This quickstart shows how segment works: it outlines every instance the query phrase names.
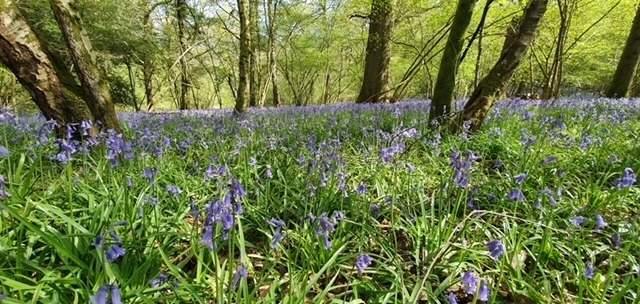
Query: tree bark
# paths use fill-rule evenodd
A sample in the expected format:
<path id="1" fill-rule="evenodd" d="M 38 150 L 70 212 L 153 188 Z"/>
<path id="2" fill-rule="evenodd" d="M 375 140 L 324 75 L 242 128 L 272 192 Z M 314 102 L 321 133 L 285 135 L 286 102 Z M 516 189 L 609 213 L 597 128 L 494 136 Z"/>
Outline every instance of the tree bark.
<path id="1" fill-rule="evenodd" d="M 251 52 L 250 48 L 251 44 L 250 37 L 250 27 L 248 17 L 249 6 L 247 0 L 237 0 L 238 9 L 240 24 L 239 71 L 239 76 L 236 100 L 235 111 L 237 113 L 242 113 L 246 112 L 246 105 L 248 97 L 249 83 L 248 84 L 249 78 L 248 74 L 250 69 L 250 62 Z"/>
<path id="2" fill-rule="evenodd" d="M 560 87 L 562 82 L 565 50 L 565 46 L 568 38 L 574 12 L 577 8 L 578 1 L 572 0 L 558 0 L 558 7 L 560 15 L 560 22 L 552 63 L 551 69 L 549 71 L 543 88 L 542 99 L 558 98 L 560 94 Z"/>
<path id="3" fill-rule="evenodd" d="M 258 12 L 259 0 L 249 0 L 250 8 L 249 14 L 250 34 L 250 53 L 249 90 L 249 106 L 254 107 L 258 106 L 259 94 L 260 89 L 259 68 L 259 28 L 258 23 L 259 17 Z"/>
<path id="4" fill-rule="evenodd" d="M 392 7 L 392 0 L 372 0 L 371 10 L 369 18 L 369 31 L 366 51 L 365 66 L 363 81 L 359 95 L 357 99 L 357 103 L 365 103 L 370 102 L 374 103 L 387 101 L 390 99 L 389 78 L 390 44 L 393 24 Z"/>
<path id="5" fill-rule="evenodd" d="M 188 75 L 188 68 L 186 56 L 187 50 L 185 34 L 185 20 L 187 12 L 187 5 L 185 0 L 176 0 L 175 6 L 176 12 L 177 32 L 180 49 L 180 56 L 179 58 L 181 77 L 180 93 L 178 103 L 180 110 L 185 110 L 190 108 L 190 104 L 188 98 L 188 91 L 190 87 L 190 81 Z"/>
<path id="6" fill-rule="evenodd" d="M 75 70 L 89 100 L 86 101 L 96 121 L 104 128 L 113 130 L 117 132 L 122 132 L 108 88 L 97 65 L 90 41 L 84 31 L 80 17 L 73 7 L 72 0 L 51 0 L 50 2 L 56 20 L 69 50 L 69 53 L 75 65 Z"/>
<path id="7" fill-rule="evenodd" d="M 633 24 L 624 49 L 609 89 L 606 95 L 611 98 L 623 98 L 628 96 L 632 83 L 640 62 L 640 6 L 639 4 Z"/>
<path id="8" fill-rule="evenodd" d="M 53 65 L 36 36 L 26 21 L 17 10 L 12 0 L 2 0 L 0 4 L 0 62 L 12 72 L 23 87 L 27 90 L 45 118 L 49 120 L 55 120 L 59 126 L 63 127 L 69 124 L 92 120 L 91 114 L 81 100 L 70 91 L 65 89 L 59 78 Z"/>
<path id="9" fill-rule="evenodd" d="M 269 50 L 269 70 L 271 79 L 272 89 L 272 102 L 274 107 L 278 107 L 280 104 L 280 97 L 278 89 L 277 74 L 277 60 L 275 48 L 276 48 L 275 35 L 275 26 L 278 0 L 267 0 L 267 12 L 268 28 Z"/>
<path id="10" fill-rule="evenodd" d="M 547 8 L 548 0 L 531 0 L 518 27 L 516 34 L 511 39 L 507 36 L 501 57 L 486 77 L 482 80 L 469 99 L 456 123 L 460 126 L 465 121 L 469 121 L 471 130 L 477 130 L 481 125 L 492 106 L 496 97 L 503 89 L 510 79 L 526 53 L 529 47 L 534 39 L 541 20 L 545 13 Z"/>
<path id="11" fill-rule="evenodd" d="M 434 94 L 430 108 L 429 121 L 440 120 L 444 116 L 450 113 L 453 104 L 456 79 L 465 35 L 473 16 L 476 0 L 459 0 L 451 29 L 440 64 Z"/>

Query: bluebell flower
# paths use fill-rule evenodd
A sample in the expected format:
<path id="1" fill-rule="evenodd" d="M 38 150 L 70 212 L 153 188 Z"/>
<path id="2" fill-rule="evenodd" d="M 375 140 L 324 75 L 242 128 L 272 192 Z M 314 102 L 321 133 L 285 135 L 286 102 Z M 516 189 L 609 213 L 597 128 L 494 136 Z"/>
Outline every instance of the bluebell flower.
<path id="1" fill-rule="evenodd" d="M 470 295 L 474 295 L 476 293 L 478 281 L 476 275 L 472 272 L 465 272 L 463 275 L 462 279 L 463 287 L 466 293 Z"/>
<path id="2" fill-rule="evenodd" d="M 467 188 L 470 183 L 470 172 L 473 165 L 477 158 L 472 152 L 467 152 L 465 157 L 460 152 L 456 151 L 452 151 L 450 158 L 451 166 L 454 170 L 454 181 L 457 186 L 461 188 Z"/>
<path id="3" fill-rule="evenodd" d="M 557 161 L 557 157 L 552 155 L 550 156 L 549 156 L 543 160 L 543 164 L 545 165 L 549 165 L 555 163 Z"/>
<path id="4" fill-rule="evenodd" d="M 166 189 L 168 193 L 175 197 L 179 196 L 182 192 L 182 191 L 178 186 L 171 184 L 166 186 Z"/>
<path id="5" fill-rule="evenodd" d="M 614 233 L 611 238 L 612 240 L 613 248 L 617 250 L 621 248 L 621 244 L 622 242 L 621 237 L 619 233 Z"/>
<path id="6" fill-rule="evenodd" d="M 268 219 L 268 224 L 273 227 L 275 228 L 271 243 L 271 248 L 275 249 L 281 242 L 284 238 L 284 236 L 281 229 L 285 228 L 286 224 L 281 220 L 279 219 L 273 218 L 269 220 Z"/>
<path id="7" fill-rule="evenodd" d="M 111 285 L 111 304 L 122 304 L 121 294 L 120 290 L 117 285 L 113 284 L 115 285 Z"/>
<path id="8" fill-rule="evenodd" d="M 497 260 L 504 255 L 505 251 L 505 247 L 503 243 L 499 240 L 494 240 L 489 242 L 486 244 L 487 250 L 489 251 L 490 257 L 494 260 L 498 261 Z"/>
<path id="9" fill-rule="evenodd" d="M 308 219 L 315 225 L 315 234 L 323 240 L 324 246 L 327 249 L 331 248 L 332 244 L 330 237 L 331 233 L 333 233 L 338 222 L 344 218 L 344 214 L 341 212 L 335 212 L 330 218 L 327 213 L 323 213 L 319 216 L 315 216 L 309 213 Z"/>
<path id="10" fill-rule="evenodd" d="M 5 158 L 9 157 L 10 153 L 10 152 L 5 146 L 1 145 L 0 146 L 0 158 Z"/>
<path id="11" fill-rule="evenodd" d="M 97 293 L 91 297 L 91 300 L 92 304 L 107 304 L 107 301 L 109 290 L 107 286 L 104 286 L 99 289 Z"/>
<path id="12" fill-rule="evenodd" d="M 593 279 L 593 278 L 595 274 L 595 270 L 592 263 L 588 262 L 590 263 L 586 263 L 584 277 L 589 280 Z"/>
<path id="13" fill-rule="evenodd" d="M 101 248 L 104 242 L 104 236 L 103 238 L 102 234 L 98 234 L 95 239 L 93 244 L 96 249 L 97 249 Z"/>
<path id="14" fill-rule="evenodd" d="M 480 287 L 478 297 L 480 301 L 486 302 L 489 300 L 490 294 L 490 290 L 488 284 L 484 281 L 482 281 L 480 285 Z"/>
<path id="15" fill-rule="evenodd" d="M 516 202 L 523 202 L 527 199 L 526 198 L 524 194 L 520 188 L 514 188 L 510 191 L 509 195 L 509 199 Z"/>
<path id="16" fill-rule="evenodd" d="M 608 226 L 608 224 L 605 220 L 602 215 L 598 214 L 595 216 L 596 230 L 602 230 Z"/>
<path id="17" fill-rule="evenodd" d="M 636 175 L 632 169 L 630 168 L 625 168 L 623 175 L 623 176 L 615 181 L 616 187 L 620 189 L 629 188 L 633 186 L 635 184 L 636 180 Z"/>
<path id="18" fill-rule="evenodd" d="M 126 249 L 121 246 L 117 244 L 110 246 L 110 248 L 105 252 L 108 262 L 113 263 L 126 254 Z"/>
<path id="19" fill-rule="evenodd" d="M 213 239 L 213 226 L 211 225 L 207 225 L 203 227 L 203 232 L 201 238 L 201 243 L 211 250 L 215 249 L 215 245 Z"/>
<path id="20" fill-rule="evenodd" d="M 158 288 L 165 284 L 169 279 L 169 275 L 164 273 L 160 273 L 160 274 L 149 282 L 149 285 L 153 288 Z"/>
<path id="21" fill-rule="evenodd" d="M 356 190 L 356 192 L 360 195 L 365 195 L 367 192 L 367 186 L 362 181 L 358 186 Z"/>
<path id="22" fill-rule="evenodd" d="M 157 176 L 158 172 L 157 168 L 149 167 L 143 169 L 143 177 L 150 183 L 154 182 Z"/>
<path id="23" fill-rule="evenodd" d="M 521 185 L 525 182 L 528 176 L 527 173 L 523 173 L 519 174 L 514 177 L 514 182 L 515 180 L 516 184 Z"/>
<path id="24" fill-rule="evenodd" d="M 247 268 L 243 265 L 240 265 L 233 274 L 231 286 L 232 290 L 236 290 L 239 284 L 241 279 L 246 279 L 248 276 L 248 272 Z"/>
<path id="25" fill-rule="evenodd" d="M 575 216 L 571 218 L 571 222 L 574 226 L 579 227 L 580 227 L 585 223 L 587 219 L 583 216 Z"/>
<path id="26" fill-rule="evenodd" d="M 369 211 L 373 217 L 378 217 L 380 214 L 381 208 L 379 204 L 372 204 L 370 207 Z"/>
<path id="27" fill-rule="evenodd" d="M 196 222 L 199 221 L 200 217 L 200 211 L 198 207 L 195 202 L 191 201 L 190 206 L 190 213 L 193 218 Z"/>
<path id="28" fill-rule="evenodd" d="M 540 194 L 544 195 L 548 200 L 551 205 L 551 206 L 556 207 L 558 204 L 557 200 L 554 196 L 553 192 L 548 188 L 546 188 L 541 191 L 540 190 Z"/>
<path id="29" fill-rule="evenodd" d="M 372 264 L 373 260 L 368 254 L 360 254 L 356 259 L 355 266 L 359 275 L 362 275 L 367 268 Z"/>
<path id="30" fill-rule="evenodd" d="M 457 296 L 453 293 L 449 293 L 447 297 L 447 298 L 449 302 L 449 304 L 458 304 Z"/>
<path id="31" fill-rule="evenodd" d="M 266 165 L 265 173 L 265 177 L 269 179 L 273 178 L 273 176 L 272 169 L 270 165 Z"/>

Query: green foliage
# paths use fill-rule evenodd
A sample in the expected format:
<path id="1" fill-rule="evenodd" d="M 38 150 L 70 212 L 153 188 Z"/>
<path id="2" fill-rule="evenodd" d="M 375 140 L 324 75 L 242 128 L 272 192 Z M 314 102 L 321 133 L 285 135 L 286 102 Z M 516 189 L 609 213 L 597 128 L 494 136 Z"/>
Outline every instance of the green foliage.
<path id="1" fill-rule="evenodd" d="M 127 130 L 134 146 L 134 159 L 119 158 L 116 166 L 106 159 L 106 147 L 98 147 L 90 154 L 77 154 L 72 162 L 62 166 L 49 158 L 58 151 L 54 143 L 37 144 L 38 124 L 28 119 L 0 126 L 0 140 L 11 152 L 0 164 L 10 196 L 0 201 L 0 292 L 8 297 L 5 303 L 85 303 L 105 284 L 118 284 L 126 303 L 299 303 L 304 302 L 331 303 L 444 303 L 450 291 L 464 298 L 460 281 L 463 271 L 474 271 L 491 285 L 491 302 L 564 303 L 571 301 L 626 303 L 637 302 L 639 255 L 637 210 L 640 194 L 637 186 L 620 190 L 612 186 L 626 167 L 639 169 L 637 136 L 640 129 L 638 113 L 627 106 L 604 103 L 601 107 L 569 108 L 522 108 L 506 106 L 486 124 L 486 128 L 471 138 L 449 136 L 439 141 L 427 126 L 423 105 L 400 105 L 403 114 L 396 116 L 392 108 L 360 108 L 301 114 L 287 112 L 250 116 L 242 122 L 229 117 L 152 115 L 125 119 L 136 128 Z M 230 180 L 237 180 L 245 187 L 244 214 L 236 215 L 234 227 L 226 241 L 216 229 L 216 250 L 208 250 L 201 241 L 204 211 L 208 203 L 224 198 Z M 346 217 L 331 235 L 332 246 L 327 250 L 307 216 L 343 210 Z M 457 188 L 449 157 L 452 151 L 473 151 L 478 158 L 470 170 L 470 188 Z M 422 136 L 405 139 L 406 150 L 388 163 L 381 162 L 379 151 L 392 145 L 391 139 L 414 127 Z M 273 250 L 269 245 L 276 231 L 266 221 L 278 217 L 286 223 L 283 242 Z M 115 263 L 107 262 L 104 251 L 119 240 L 110 233 L 118 234 L 127 254 Z M 505 244 L 506 255 L 496 262 L 487 255 L 486 242 L 498 239 Z M 375 262 L 360 276 L 353 266 L 360 253 L 369 253 Z M 247 266 L 250 275 L 232 290 L 232 275 L 239 265 Z M 208 166 L 227 166 L 228 176 L 203 178 Z M 546 188 L 563 190 L 555 207 L 540 191 Z M 528 200 L 513 203 L 507 196 L 514 187 L 521 188 Z M 593 217 L 601 213 L 610 226 L 596 232 Z M 158 177 L 150 184 L 143 175 L 144 168 L 158 168 Z M 149 283 L 161 273 L 169 275 L 169 281 L 153 288 Z M 622 248 L 614 249 L 610 237 L 616 232 L 622 234 Z M 590 220 L 582 227 L 575 227 L 570 220 L 578 214 Z M 592 280 L 584 277 L 586 263 L 593 263 L 596 273 Z M 173 139 L 169 147 L 149 140 L 153 137 Z M 520 172 L 529 175 L 519 187 L 513 178 Z M 177 196 L 167 191 L 168 185 L 176 185 L 183 191 Z M 105 237 L 103 246 L 95 248 L 94 241 L 99 234 Z M 532 145 L 522 145 L 523 136 L 536 138 Z M 556 163 L 541 164 L 550 155 L 558 157 Z M 345 192 L 341 190 L 340 174 L 347 176 Z M 200 219 L 193 217 L 192 204 L 201 210 Z M 358 194 L 359 185 L 365 184 L 368 191 Z M 160 146 L 165 148 L 162 157 L 155 154 Z"/>

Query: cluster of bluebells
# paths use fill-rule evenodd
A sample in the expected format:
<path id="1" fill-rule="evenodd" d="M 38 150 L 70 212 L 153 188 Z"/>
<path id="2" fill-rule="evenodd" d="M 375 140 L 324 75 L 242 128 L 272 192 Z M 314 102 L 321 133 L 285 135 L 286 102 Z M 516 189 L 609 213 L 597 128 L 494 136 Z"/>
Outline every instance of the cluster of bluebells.
<path id="1" fill-rule="evenodd" d="M 271 242 L 271 248 L 273 249 L 277 248 L 284 238 L 283 232 L 282 231 L 286 226 L 286 225 L 282 220 L 274 218 L 273 218 L 269 220 L 268 219 L 268 224 L 274 228 L 274 231 L 273 236 Z"/>
<path id="2" fill-rule="evenodd" d="M 472 152 L 468 151 L 464 155 L 458 151 L 452 151 L 450 159 L 451 161 L 451 165 L 454 170 L 454 181 L 457 186 L 461 188 L 465 188 L 469 187 L 470 183 L 470 174 L 473 164 L 477 161 L 478 157 Z"/>
<path id="3" fill-rule="evenodd" d="M 341 211 L 334 211 L 330 217 L 325 212 L 318 216 L 311 214 L 310 213 L 308 217 L 314 226 L 315 234 L 323 240 L 323 244 L 326 249 L 332 248 L 332 242 L 330 238 L 331 234 L 336 230 L 336 226 L 340 221 L 344 219 L 344 213 Z"/>
<path id="4" fill-rule="evenodd" d="M 118 286 L 114 284 L 109 284 L 100 288 L 96 294 L 91 297 L 91 304 L 122 304 L 122 298 L 120 290 Z"/>
<path id="5" fill-rule="evenodd" d="M 236 290 L 238 287 L 241 280 L 241 279 L 245 279 L 246 280 L 248 276 L 248 270 L 244 265 L 240 265 L 236 270 L 233 275 L 232 277 L 231 286 L 232 290 Z"/>
<path id="6" fill-rule="evenodd" d="M 217 227 L 221 227 L 223 240 L 228 239 L 228 233 L 233 229 L 235 222 L 235 216 L 243 213 L 244 209 L 242 199 L 247 195 L 243 187 L 237 180 L 233 179 L 229 185 L 229 189 L 223 199 L 212 202 L 206 206 L 204 224 L 201 239 L 202 243 L 212 251 L 215 247 L 214 235 Z"/>
<path id="7" fill-rule="evenodd" d="M 116 132 L 110 129 L 107 133 L 106 142 L 106 159 L 110 161 L 113 166 L 117 165 L 121 159 L 127 160 L 131 160 L 134 158 L 134 154 L 132 145 L 124 139 L 123 135 Z"/>
<path id="8" fill-rule="evenodd" d="M 123 246 L 123 242 L 121 237 L 114 231 L 112 231 L 109 233 L 112 244 L 104 251 L 105 256 L 110 263 L 115 263 L 126 254 L 126 250 Z M 103 250 L 105 246 L 105 237 L 101 234 L 96 236 L 94 243 L 94 247 L 99 251 Z M 126 225 L 125 223 L 119 224 L 119 223 L 115 225 Z"/>
<path id="9" fill-rule="evenodd" d="M 526 198 L 522 190 L 522 186 L 526 180 L 528 175 L 525 173 L 521 173 L 523 174 L 519 174 L 514 177 L 514 181 L 516 185 L 516 187 L 512 188 L 508 195 L 510 200 L 516 202 L 522 202 L 526 201 Z"/>
<path id="10" fill-rule="evenodd" d="M 622 177 L 621 177 L 615 181 L 616 187 L 620 189 L 629 188 L 633 186 L 636 182 L 637 177 L 632 168 L 625 168 Z"/>
<path id="11" fill-rule="evenodd" d="M 356 259 L 355 266 L 357 271 L 359 275 L 362 275 L 367 268 L 372 264 L 373 260 L 368 254 L 360 254 Z"/>
<path id="12" fill-rule="evenodd" d="M 464 273 L 462 277 L 462 282 L 465 293 L 471 296 L 475 296 L 477 292 L 478 300 L 485 302 L 489 301 L 490 294 L 490 290 L 488 284 L 485 280 L 480 281 L 475 273 L 470 271 Z M 454 299 L 450 294 L 449 299 L 450 303 L 457 303 L 457 298 Z"/>

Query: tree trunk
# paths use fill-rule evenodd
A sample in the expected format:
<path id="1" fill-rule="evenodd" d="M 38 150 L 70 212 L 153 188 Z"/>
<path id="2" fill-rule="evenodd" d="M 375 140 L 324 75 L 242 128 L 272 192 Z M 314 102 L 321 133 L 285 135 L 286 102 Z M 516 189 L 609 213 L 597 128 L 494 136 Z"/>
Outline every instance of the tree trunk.
<path id="1" fill-rule="evenodd" d="M 187 5 L 185 0 L 176 0 L 175 6 L 176 12 L 177 32 L 180 49 L 179 61 L 180 65 L 181 79 L 180 92 L 178 104 L 180 110 L 185 110 L 190 108 L 188 97 L 188 91 L 190 87 L 190 83 L 188 75 L 188 68 L 186 56 L 187 50 L 184 31 L 185 31 L 185 20 L 187 12 Z"/>
<path id="2" fill-rule="evenodd" d="M 440 64 L 434 94 L 430 108 L 429 121 L 439 120 L 444 116 L 450 113 L 453 103 L 456 80 L 465 35 L 472 18 L 476 0 L 459 0 L 451 29 Z"/>
<path id="3" fill-rule="evenodd" d="M 238 9 L 240 24 L 239 71 L 238 87 L 237 92 L 235 110 L 236 113 L 242 113 L 246 112 L 246 105 L 248 96 L 249 84 L 249 78 L 248 74 L 250 70 L 251 45 L 250 36 L 250 27 L 247 13 L 249 10 L 248 0 L 237 0 Z"/>
<path id="4" fill-rule="evenodd" d="M 267 10 L 268 28 L 269 50 L 269 70 L 271 79 L 272 87 L 272 95 L 273 100 L 272 102 L 274 107 L 278 107 L 280 104 L 280 97 L 278 89 L 277 76 L 277 60 L 275 48 L 276 48 L 275 37 L 275 25 L 277 9 L 278 1 L 280 0 L 267 0 Z"/>
<path id="5" fill-rule="evenodd" d="M 259 30 L 258 23 L 259 17 L 258 12 L 259 0 L 249 0 L 250 8 L 249 14 L 250 32 L 250 53 L 249 90 L 249 104 L 252 108 L 258 106 L 259 94 L 260 89 L 259 68 Z"/>
<path id="6" fill-rule="evenodd" d="M 114 105 L 113 105 L 107 84 L 104 80 L 97 65 L 90 41 L 83 28 L 81 19 L 77 12 L 73 9 L 72 0 L 51 0 L 50 3 L 59 27 L 63 35 L 69 51 L 71 58 L 75 65 L 75 70 L 84 90 L 89 100 L 86 101 L 96 121 L 104 128 L 113 130 L 120 133 L 122 130 L 118 121 Z"/>
<path id="7" fill-rule="evenodd" d="M 628 96 L 632 83 L 640 62 L 640 6 L 639 4 L 633 24 L 620 60 L 608 91 L 607 96 L 611 98 L 623 98 Z"/>
<path id="8" fill-rule="evenodd" d="M 392 7 L 392 0 L 372 0 L 369 30 L 366 52 L 364 76 L 360 92 L 356 102 L 361 103 L 373 102 L 374 103 L 386 101 L 390 99 L 389 92 L 389 72 L 390 50 L 390 42 L 393 24 Z"/>
<path id="9" fill-rule="evenodd" d="M 558 0 L 558 7 L 560 15 L 560 22 L 552 63 L 551 68 L 547 76 L 543 90 L 542 99 L 558 98 L 560 94 L 560 88 L 562 81 L 564 63 L 565 47 L 569 32 L 573 15 L 577 5 L 577 1 L 573 0 Z"/>
<path id="10" fill-rule="evenodd" d="M 46 119 L 56 121 L 60 126 L 92 120 L 91 114 L 81 100 L 71 92 L 65 89 L 58 76 L 51 61 L 43 49 L 38 39 L 25 20 L 18 12 L 12 0 L 2 0 L 0 4 L 0 62 L 12 72 L 20 83 L 28 92 Z"/>
<path id="11" fill-rule="evenodd" d="M 464 120 L 470 122 L 471 130 L 477 130 L 481 125 L 492 106 L 496 97 L 506 85 L 519 65 L 535 37 L 540 22 L 546 11 L 548 0 L 531 0 L 518 27 L 516 34 L 511 39 L 507 36 L 505 43 L 504 51 L 498 61 L 485 78 L 480 83 L 473 93 L 462 111 L 460 119 L 456 120 L 459 127 Z"/>
<path id="12" fill-rule="evenodd" d="M 130 90 L 130 92 L 134 108 L 136 112 L 139 112 L 141 109 L 136 97 L 135 80 L 134 73 L 132 65 L 128 60 L 126 63 L 128 74 Z"/>

